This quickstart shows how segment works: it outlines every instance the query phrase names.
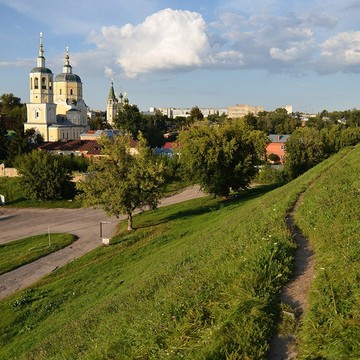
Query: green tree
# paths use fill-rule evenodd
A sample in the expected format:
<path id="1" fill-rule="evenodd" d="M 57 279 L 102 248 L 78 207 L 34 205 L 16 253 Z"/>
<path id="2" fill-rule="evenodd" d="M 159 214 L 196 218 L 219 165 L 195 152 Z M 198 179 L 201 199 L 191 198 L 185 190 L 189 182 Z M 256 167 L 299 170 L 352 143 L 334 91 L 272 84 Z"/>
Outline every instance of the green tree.
<path id="1" fill-rule="evenodd" d="M 153 152 L 148 146 L 144 137 L 140 133 L 137 151 L 139 152 L 132 155 L 130 152 L 130 139 L 127 137 L 117 137 L 113 140 L 105 139 L 100 140 L 103 146 L 103 152 L 104 157 L 92 162 L 89 167 L 90 175 L 77 184 L 78 189 L 84 192 L 80 196 L 86 206 L 101 206 L 107 214 L 118 217 L 122 214 L 126 215 L 128 220 L 128 230 L 132 230 L 133 226 L 132 219 L 135 209 L 147 206 L 153 209 L 157 207 L 161 192 L 161 186 L 164 182 L 165 167 L 161 159 L 156 157 Z"/>
<path id="2" fill-rule="evenodd" d="M 8 114 L 14 109 L 21 107 L 21 99 L 15 96 L 11 93 L 9 94 L 2 94 L 0 98 L 0 104 L 1 112 L 4 113 Z"/>
<path id="3" fill-rule="evenodd" d="M 293 179 L 300 175 L 326 158 L 326 153 L 323 140 L 322 140 L 320 132 L 314 128 L 306 127 L 295 130 L 286 143 L 286 161 L 285 166 L 290 178 Z"/>
<path id="4" fill-rule="evenodd" d="M 120 110 L 114 122 L 116 127 L 117 128 L 130 135 L 135 139 L 138 137 L 139 132 L 143 132 L 144 128 L 144 124 L 143 119 L 139 110 L 136 105 L 130 105 L 126 103 Z"/>
<path id="5" fill-rule="evenodd" d="M 7 131 L 5 127 L 4 123 L 0 118 L 0 162 L 7 159 L 8 151 L 8 140 Z"/>
<path id="6" fill-rule="evenodd" d="M 70 177 L 67 170 L 63 165 L 62 158 L 59 156 L 48 153 L 44 151 L 39 151 L 35 150 L 30 153 L 18 156 L 15 161 L 15 166 L 18 170 L 21 177 L 21 182 L 26 196 L 34 200 L 52 200 L 59 199 L 65 196 L 64 190 L 69 188 Z"/>
<path id="7" fill-rule="evenodd" d="M 180 150 L 180 159 L 185 172 L 207 192 L 216 196 L 228 196 L 231 190 L 237 191 L 248 186 L 250 182 L 257 173 L 256 165 L 264 158 L 264 154 L 266 143 L 266 138 L 264 133 L 253 129 L 241 120 L 228 122 L 219 127 L 210 127 L 203 125 L 191 127 L 188 131 L 184 131 L 179 135 Z"/>
<path id="8" fill-rule="evenodd" d="M 187 124 L 189 125 L 195 122 L 202 121 L 204 117 L 202 113 L 198 107 L 196 106 L 192 108 L 190 112 L 190 116 L 186 119 Z"/>

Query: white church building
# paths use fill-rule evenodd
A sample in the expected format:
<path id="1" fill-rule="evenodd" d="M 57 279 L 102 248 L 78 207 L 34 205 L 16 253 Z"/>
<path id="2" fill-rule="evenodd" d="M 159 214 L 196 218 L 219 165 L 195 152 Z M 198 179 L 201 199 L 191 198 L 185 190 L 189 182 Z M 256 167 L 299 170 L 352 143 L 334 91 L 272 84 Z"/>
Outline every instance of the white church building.
<path id="1" fill-rule="evenodd" d="M 39 53 L 37 59 L 37 66 L 30 71 L 30 101 L 27 105 L 27 121 L 24 125 L 25 130 L 33 128 L 42 135 L 45 141 L 65 141 L 69 140 L 80 139 L 80 134 L 88 128 L 87 116 L 88 108 L 83 99 L 83 92 L 81 78 L 77 75 L 72 73 L 72 68 L 70 64 L 68 48 L 66 50 L 65 63 L 61 73 L 54 78 L 52 71 L 45 66 L 45 60 L 42 39 L 42 33 L 40 33 Z"/>

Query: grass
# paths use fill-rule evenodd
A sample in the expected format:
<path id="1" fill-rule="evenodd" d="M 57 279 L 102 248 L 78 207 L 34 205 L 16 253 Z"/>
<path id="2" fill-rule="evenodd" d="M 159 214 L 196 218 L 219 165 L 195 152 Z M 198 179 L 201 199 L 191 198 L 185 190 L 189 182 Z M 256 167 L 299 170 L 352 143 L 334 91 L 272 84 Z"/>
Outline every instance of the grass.
<path id="1" fill-rule="evenodd" d="M 21 187 L 20 181 L 20 177 L 0 177 L 0 194 L 5 195 L 5 205 L 8 207 L 35 208 L 80 208 L 82 204 L 78 201 L 74 200 L 63 200 L 45 201 L 41 201 L 31 200 L 26 198 Z"/>
<path id="2" fill-rule="evenodd" d="M 360 147 L 358 146 L 353 153 L 343 158 L 341 162 L 335 164 L 332 172 L 327 172 L 305 193 L 303 202 L 297 213 L 296 220 L 303 232 L 310 240 L 316 255 L 316 273 L 310 297 L 311 307 L 305 318 L 300 334 L 300 341 L 301 359 L 360 359 L 360 217 L 360 175 Z"/>
<path id="3" fill-rule="evenodd" d="M 26 238 L 0 245 L 0 274 L 13 270 L 19 267 L 34 261 L 40 258 L 67 246 L 76 240 L 76 236 L 69 234 L 58 234 L 54 233 L 50 235 L 50 241 L 48 234 L 39 235 Z"/>
<path id="4" fill-rule="evenodd" d="M 340 163 L 343 153 L 330 158 L 294 181 L 278 189 L 258 188 L 244 192 L 236 199 L 225 201 L 203 198 L 143 213 L 134 217 L 135 232 L 127 233 L 123 224 L 110 247 L 101 247 L 57 270 L 30 288 L 15 294 L 0 303 L 2 318 L 0 326 L 0 357 L 22 359 L 225 359 L 265 359 L 269 341 L 276 329 L 276 320 L 281 310 L 278 291 L 291 278 L 295 245 L 285 223 L 286 216 L 298 196 L 328 171 L 330 175 L 335 164 Z"/>

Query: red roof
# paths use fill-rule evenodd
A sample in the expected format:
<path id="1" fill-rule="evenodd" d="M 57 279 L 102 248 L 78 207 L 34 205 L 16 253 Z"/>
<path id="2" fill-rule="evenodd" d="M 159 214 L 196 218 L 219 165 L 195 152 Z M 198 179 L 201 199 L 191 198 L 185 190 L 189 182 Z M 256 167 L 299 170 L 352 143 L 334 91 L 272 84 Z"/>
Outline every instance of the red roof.
<path id="1" fill-rule="evenodd" d="M 51 151 L 74 151 L 85 152 L 89 153 L 91 151 L 97 150 L 101 151 L 101 145 L 95 140 L 70 140 L 66 142 L 59 141 L 55 142 L 48 142 L 40 146 L 39 147 L 40 150 Z"/>

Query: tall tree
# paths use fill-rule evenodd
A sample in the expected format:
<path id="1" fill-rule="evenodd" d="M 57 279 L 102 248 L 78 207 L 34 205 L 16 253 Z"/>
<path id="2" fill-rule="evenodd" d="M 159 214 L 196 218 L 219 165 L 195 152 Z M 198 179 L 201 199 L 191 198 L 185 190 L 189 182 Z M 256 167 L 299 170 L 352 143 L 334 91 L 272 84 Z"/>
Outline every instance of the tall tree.
<path id="1" fill-rule="evenodd" d="M 231 190 L 237 191 L 248 186 L 257 171 L 255 166 L 263 160 L 266 143 L 266 138 L 264 133 L 258 130 L 254 130 L 242 120 L 238 120 L 231 122 L 226 122 L 223 126 L 217 127 L 210 127 L 203 125 L 195 127 L 191 127 L 188 131 L 183 131 L 179 137 L 181 158 L 182 165 L 187 173 L 207 192 L 216 196 L 228 196 Z"/>
<path id="2" fill-rule="evenodd" d="M 126 103 L 120 110 L 114 122 L 116 127 L 136 139 L 139 133 L 139 132 L 143 132 L 144 128 L 144 124 L 143 119 L 139 110 L 136 105 L 130 105 Z"/>
<path id="3" fill-rule="evenodd" d="M 6 130 L 4 122 L 0 119 L 0 162 L 7 159 L 8 151 L 7 153 L 8 147 L 8 141 L 7 130 Z"/>
<path id="4" fill-rule="evenodd" d="M 192 108 L 190 112 L 190 116 L 187 119 L 187 124 L 191 124 L 195 122 L 197 122 L 203 120 L 204 117 L 202 113 L 198 107 L 196 106 Z"/>
<path id="5" fill-rule="evenodd" d="M 295 178 L 320 162 L 325 159 L 326 153 L 320 132 L 314 128 L 306 127 L 295 130 L 286 143 L 286 160 L 285 167 L 291 179 Z"/>
<path id="6" fill-rule="evenodd" d="M 133 226 L 132 219 L 135 209 L 147 206 L 153 209 L 157 207 L 161 192 L 161 186 L 165 180 L 165 167 L 161 159 L 156 157 L 152 151 L 148 146 L 144 138 L 140 133 L 137 151 L 133 156 L 130 152 L 130 141 L 128 137 L 117 137 L 113 140 L 105 139 L 101 140 L 103 147 L 102 153 L 104 157 L 91 163 L 89 167 L 89 176 L 77 184 L 78 189 L 84 192 L 80 196 L 86 206 L 101 206 L 107 214 L 118 217 L 122 214 L 126 215 L 128 220 L 128 230 L 132 230 Z"/>
<path id="7" fill-rule="evenodd" d="M 16 108 L 21 107 L 21 99 L 15 96 L 13 96 L 15 95 L 11 93 L 9 94 L 2 94 L 0 98 L 0 102 L 1 112 L 4 113 L 9 114 L 12 110 Z"/>

